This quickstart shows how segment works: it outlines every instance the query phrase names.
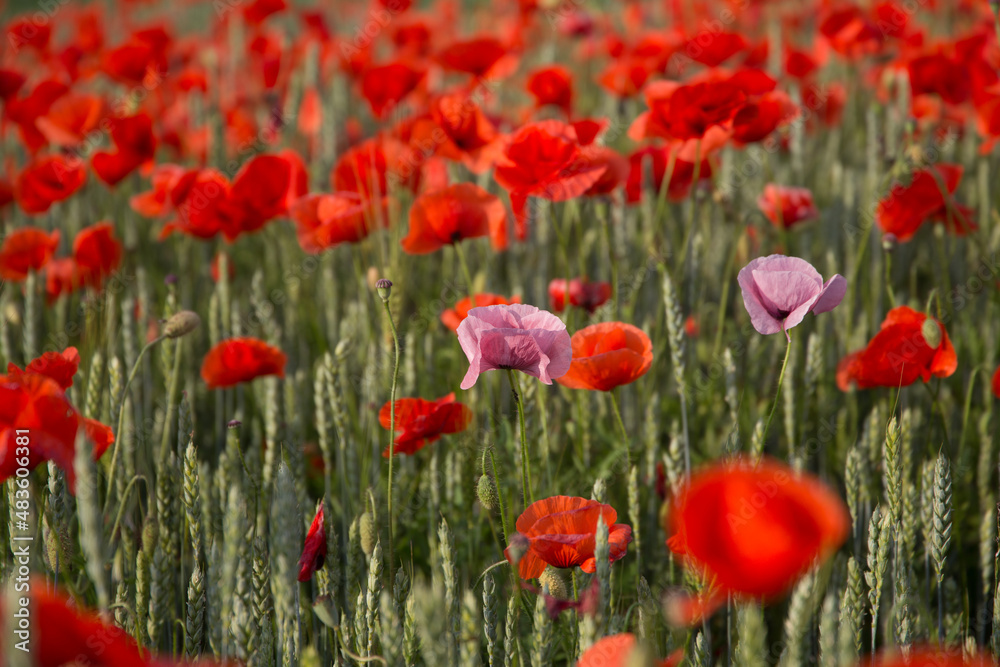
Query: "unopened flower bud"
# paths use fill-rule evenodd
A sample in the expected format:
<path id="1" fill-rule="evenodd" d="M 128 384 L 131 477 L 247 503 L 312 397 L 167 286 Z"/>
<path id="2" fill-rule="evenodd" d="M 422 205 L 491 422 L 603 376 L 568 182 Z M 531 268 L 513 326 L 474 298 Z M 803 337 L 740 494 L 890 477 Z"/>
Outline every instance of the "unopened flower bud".
<path id="1" fill-rule="evenodd" d="M 570 591 L 566 581 L 559 570 L 551 566 L 547 566 L 539 578 L 540 587 L 544 590 L 547 586 L 550 595 L 555 598 L 561 600 L 566 600 L 571 599 Z"/>
<path id="2" fill-rule="evenodd" d="M 361 547 L 366 556 L 370 558 L 375 547 L 378 537 L 372 514 L 366 511 L 360 516 L 359 523 L 359 534 Z"/>
<path id="3" fill-rule="evenodd" d="M 240 420 L 234 420 L 236 419 L 229 421 L 227 424 L 227 428 L 230 429 L 234 429 L 239 428 L 242 424 Z"/>
<path id="4" fill-rule="evenodd" d="M 480 503 L 484 509 L 490 512 L 496 511 L 499 507 L 499 498 L 497 488 L 495 483 L 491 476 L 484 474 L 479 479 L 477 486 L 477 493 Z"/>
<path id="5" fill-rule="evenodd" d="M 201 322 L 199 315 L 193 311 L 186 310 L 176 313 L 166 320 L 161 333 L 167 338 L 174 339 L 184 336 L 198 328 Z"/>
<path id="6" fill-rule="evenodd" d="M 927 318 L 922 325 L 921 332 L 925 342 L 931 349 L 937 349 L 940 345 L 942 341 L 942 335 L 940 325 L 932 318 Z"/>
<path id="7" fill-rule="evenodd" d="M 885 233 L 882 238 L 882 248 L 887 253 L 892 253 L 898 246 L 898 237 L 892 233 Z"/>
<path id="8" fill-rule="evenodd" d="M 385 303 L 389 300 L 393 284 L 390 280 L 382 278 L 377 281 L 375 285 L 379 296 Z"/>

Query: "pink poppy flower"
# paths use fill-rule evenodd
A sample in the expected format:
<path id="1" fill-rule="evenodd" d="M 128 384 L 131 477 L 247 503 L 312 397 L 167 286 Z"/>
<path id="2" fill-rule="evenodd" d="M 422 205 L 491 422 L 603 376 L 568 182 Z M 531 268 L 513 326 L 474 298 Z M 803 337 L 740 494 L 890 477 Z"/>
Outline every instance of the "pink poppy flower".
<path id="1" fill-rule="evenodd" d="M 750 315 L 753 326 L 759 333 L 767 335 L 783 331 L 788 338 L 787 330 L 799 324 L 808 312 L 819 313 L 830 311 L 840 303 L 846 292 L 846 279 L 837 273 L 824 284 L 822 277 L 814 267 L 803 259 L 775 254 L 753 260 L 738 273 L 738 282 L 742 291 L 745 307 Z"/>
<path id="2" fill-rule="evenodd" d="M 569 371 L 572 355 L 571 341 L 564 322 L 551 313 L 530 305 L 511 304 L 472 308 L 459 326 L 457 332 L 460 343 L 470 363 L 469 369 L 460 386 L 464 390 L 471 388 L 481 373 L 489 370 L 508 369 L 519 370 L 535 377 L 548 384 Z"/>

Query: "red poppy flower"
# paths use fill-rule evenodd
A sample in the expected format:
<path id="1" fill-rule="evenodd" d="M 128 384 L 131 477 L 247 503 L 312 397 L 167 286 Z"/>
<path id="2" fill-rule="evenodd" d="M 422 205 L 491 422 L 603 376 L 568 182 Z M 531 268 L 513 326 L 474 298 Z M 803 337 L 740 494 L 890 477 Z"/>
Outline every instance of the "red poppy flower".
<path id="1" fill-rule="evenodd" d="M 626 181 L 630 170 L 628 161 L 613 149 L 603 146 L 584 146 L 580 156 L 581 163 L 593 165 L 597 167 L 604 167 L 603 173 L 593 185 L 585 191 L 584 196 L 592 197 L 609 195 Z"/>
<path id="2" fill-rule="evenodd" d="M 575 278 L 569 281 L 569 303 L 574 306 L 584 308 L 590 315 L 600 306 L 607 302 L 613 292 L 609 282 L 590 282 L 585 279 Z M 561 312 L 565 309 L 567 288 L 565 279 L 553 279 L 550 283 L 548 288 L 551 309 L 555 312 Z"/>
<path id="3" fill-rule="evenodd" d="M 660 137 L 682 140 L 701 140 L 712 127 L 728 125 L 746 102 L 746 96 L 742 89 L 731 80 L 709 81 L 676 87 L 669 95 L 659 96 L 651 100 L 645 135 L 647 137 Z"/>
<path id="4" fill-rule="evenodd" d="M 48 234 L 38 228 L 30 227 L 23 227 L 12 232 L 5 238 L 0 246 L 0 279 L 18 282 L 25 280 L 30 272 L 37 272 L 48 264 L 59 244 L 60 238 L 60 233 L 57 229 Z"/>
<path id="5" fill-rule="evenodd" d="M 717 67 L 748 47 L 747 40 L 737 33 L 711 31 L 709 39 L 705 39 L 705 35 L 701 34 L 690 40 L 684 47 L 684 53 L 692 59 L 709 67 Z"/>
<path id="6" fill-rule="evenodd" d="M 26 80 L 25 76 L 16 70 L 7 68 L 0 67 L 0 101 L 6 103 L 17 95 Z"/>
<path id="7" fill-rule="evenodd" d="M 1000 367 L 999 365 L 992 378 L 991 389 L 994 395 L 998 398 L 1000 398 Z"/>
<path id="8" fill-rule="evenodd" d="M 460 183 L 442 189 L 422 194 L 415 200 L 410 210 L 409 218 L 410 226 L 408 235 L 402 241 L 403 250 L 411 254 L 427 254 L 465 239 L 489 236 L 493 249 L 504 250 L 507 245 L 507 215 L 505 207 L 500 199 L 472 183 Z"/>
<path id="9" fill-rule="evenodd" d="M 407 183 L 413 185 L 418 181 L 419 171 L 412 160 L 413 157 L 400 142 L 389 139 L 369 139 L 355 146 L 341 155 L 331 172 L 331 189 L 336 192 L 355 192 L 367 199 L 376 196 L 385 196 L 388 192 L 390 183 L 395 179 L 395 183 Z"/>
<path id="10" fill-rule="evenodd" d="M 297 124 L 299 132 L 308 137 L 316 137 L 321 129 L 323 116 L 322 111 L 322 104 L 319 92 L 316 87 L 310 85 L 305 88 L 299 110 Z"/>
<path id="11" fill-rule="evenodd" d="M 379 205 L 373 205 L 360 194 L 353 192 L 336 192 L 331 194 L 311 194 L 300 199 L 291 207 L 290 216 L 296 225 L 299 243 L 306 252 L 317 253 L 341 243 L 356 243 L 367 237 L 370 233 L 387 222 L 385 211 L 386 201 L 382 198 Z"/>
<path id="12" fill-rule="evenodd" d="M 757 201 L 758 206 L 767 218 L 775 227 L 788 229 L 801 222 L 817 218 L 820 214 L 814 203 L 811 191 L 805 188 L 786 187 L 767 183 L 762 194 Z"/>
<path id="13" fill-rule="evenodd" d="M 472 307 L 481 307 L 496 305 L 505 305 L 521 303 L 520 296 L 513 296 L 508 299 L 500 295 L 485 293 L 474 294 L 475 306 L 471 302 L 469 297 L 463 298 L 456 302 L 455 306 L 442 312 L 441 317 L 442 323 L 452 331 L 457 331 L 458 327 L 468 314 Z"/>
<path id="14" fill-rule="evenodd" d="M 574 127 L 559 121 L 548 120 L 526 125 L 511 137 L 503 153 L 498 159 L 494 174 L 495 180 L 509 192 L 515 218 L 517 236 L 521 241 L 527 237 L 526 214 L 526 205 L 529 195 L 554 201 L 565 201 L 580 196 L 593 186 L 606 170 L 606 166 L 592 163 L 580 159 L 581 151 Z"/>
<path id="15" fill-rule="evenodd" d="M 445 48 L 438 54 L 437 59 L 446 70 L 471 74 L 477 78 L 500 79 L 516 70 L 517 60 L 497 38 L 484 36 L 462 41 L 456 41 Z"/>
<path id="16" fill-rule="evenodd" d="M 435 155 L 463 163 L 473 173 L 483 173 L 490 168 L 502 149 L 497 130 L 473 99 L 464 93 L 451 93 L 437 98 L 430 106 L 430 118 L 416 121 L 411 142 L 419 151 L 432 146 Z"/>
<path id="17" fill-rule="evenodd" d="M 82 419 L 68 399 L 56 380 L 41 374 L 18 371 L 10 375 L 0 376 L 0 482 L 13 477 L 19 467 L 33 469 L 42 462 L 51 461 L 65 471 L 71 492 L 75 491 L 74 458 L 77 432 L 82 425 L 87 436 L 94 442 L 94 460 L 100 458 L 114 438 L 110 429 L 96 421 Z M 19 466 L 16 454 L 16 429 L 29 430 L 31 436 L 28 466 Z"/>
<path id="18" fill-rule="evenodd" d="M 227 197 L 220 207 L 221 230 L 227 240 L 235 240 L 240 234 L 258 231 L 271 220 L 288 212 L 290 206 L 307 192 L 308 185 L 305 167 L 300 157 L 293 151 L 283 151 L 276 155 L 257 155 L 246 162 L 234 178 Z"/>
<path id="19" fill-rule="evenodd" d="M 780 127 L 786 124 L 796 117 L 798 110 L 796 106 L 786 94 L 780 91 L 772 91 L 761 95 L 755 99 L 750 100 L 733 116 L 733 131 L 732 138 L 738 144 L 748 144 L 762 141 Z"/>
<path id="20" fill-rule="evenodd" d="M 97 128 L 104 111 L 104 101 L 100 96 L 94 95 L 70 93 L 59 98 L 50 106 L 46 114 L 36 119 L 35 125 L 49 143 L 58 146 L 73 147 L 85 142 L 88 134 Z"/>
<path id="21" fill-rule="evenodd" d="M 12 362 L 8 363 L 7 373 L 10 377 L 19 374 L 30 373 L 45 376 L 55 381 L 61 389 L 65 390 L 72 386 L 74 377 L 80 364 L 80 356 L 76 347 L 69 347 L 61 352 L 50 351 L 31 361 L 23 371 Z"/>
<path id="22" fill-rule="evenodd" d="M 412 454 L 438 439 L 444 434 L 451 434 L 464 431 L 472 421 L 472 411 L 463 404 L 455 401 L 455 394 L 451 393 L 435 401 L 429 401 L 418 398 L 404 398 L 395 400 L 395 427 L 394 454 Z M 386 401 L 379 413 L 379 421 L 383 428 L 390 429 L 390 403 Z M 389 447 L 382 452 L 384 457 L 389 458 Z"/>
<path id="23" fill-rule="evenodd" d="M 610 121 L 606 118 L 584 118 L 573 121 L 571 124 L 575 131 L 580 145 L 583 146 L 588 146 L 594 143 L 598 137 L 609 127 Z"/>
<path id="24" fill-rule="evenodd" d="M 629 170 L 626 182 L 626 201 L 631 204 L 640 202 L 644 193 L 645 164 L 648 158 L 652 163 L 653 182 L 645 186 L 655 199 L 669 172 L 670 179 L 667 185 L 667 198 L 672 201 L 680 201 L 687 197 L 694 183 L 695 173 L 695 162 L 682 159 L 679 155 L 679 149 L 653 146 L 649 146 L 638 150 L 629 156 Z M 713 171 L 710 160 L 702 159 L 698 172 L 698 183 L 711 179 Z M 670 169 L 671 153 L 674 154 L 672 172 Z"/>
<path id="25" fill-rule="evenodd" d="M 29 214 L 45 212 L 55 203 L 67 199 L 82 187 L 86 177 L 86 173 L 83 163 L 76 158 L 58 155 L 40 159 L 28 164 L 19 175 L 15 184 L 15 197 L 22 210 Z"/>
<path id="26" fill-rule="evenodd" d="M 621 633 L 604 637 L 589 647 L 579 658 L 576 667 L 628 667 L 634 664 L 643 654 L 636 650 L 638 643 L 636 637 L 629 633 Z M 654 661 L 653 667 L 674 667 L 680 664 L 684 656 L 684 649 L 678 649 L 665 659 Z"/>
<path id="27" fill-rule="evenodd" d="M 36 630 L 31 642 L 33 664 L 43 667 L 56 667 L 69 664 L 86 664 L 92 667 L 149 667 L 149 659 L 139 648 L 127 632 L 114 624 L 106 623 L 94 613 L 81 610 L 61 593 L 52 592 L 50 583 L 39 578 L 30 584 L 30 611 Z M 11 603 L 5 600 L 2 617 L 9 620 L 13 612 L 7 605 Z"/>
<path id="28" fill-rule="evenodd" d="M 73 256 L 80 283 L 99 290 L 104 280 L 120 267 L 122 256 L 122 248 L 120 242 L 114 238 L 114 228 L 110 222 L 102 222 L 83 229 L 77 235 L 74 241 Z"/>
<path id="29" fill-rule="evenodd" d="M 138 168 L 154 158 L 156 147 L 156 140 L 153 133 L 151 117 L 144 111 L 133 116 L 115 119 L 111 129 L 111 138 L 116 148 L 115 152 L 97 151 L 90 162 L 98 178 L 110 186 L 114 186 Z"/>
<path id="30" fill-rule="evenodd" d="M 316 514 L 307 533 L 299 563 L 298 582 L 307 582 L 311 580 L 315 571 L 323 567 L 328 551 L 327 539 L 324 522 L 324 505 L 321 501 L 318 506 Z"/>
<path id="31" fill-rule="evenodd" d="M 48 264 L 45 271 L 46 283 L 46 295 L 47 303 L 54 303 L 60 296 L 70 294 L 82 287 L 74 260 L 70 258 L 54 258 Z"/>
<path id="32" fill-rule="evenodd" d="M 529 76 L 526 85 L 527 91 L 534 97 L 536 106 L 540 108 L 546 105 L 552 105 L 560 108 L 568 118 L 571 114 L 573 95 L 573 85 L 572 76 L 568 69 L 559 65 L 552 65 L 534 70 Z"/>
<path id="33" fill-rule="evenodd" d="M 883 232 L 894 234 L 900 242 L 909 240 L 926 220 L 944 222 L 953 233 L 961 235 L 977 228 L 971 217 L 972 210 L 957 204 L 951 199 L 958 187 L 963 171 L 960 165 L 940 164 L 935 166 L 917 171 L 908 185 L 895 185 L 886 197 L 879 202 L 876 211 L 876 220 Z"/>
<path id="34" fill-rule="evenodd" d="M 221 232 L 222 225 L 220 209 L 229 195 L 230 185 L 225 176 L 213 169 L 193 169 L 181 175 L 169 193 L 169 199 L 178 216 L 164 226 L 159 235 L 161 241 L 175 231 L 181 232 L 197 238 L 206 239 L 214 237 Z"/>
<path id="35" fill-rule="evenodd" d="M 426 71 L 414 68 L 404 61 L 400 61 L 368 68 L 362 76 L 361 81 L 361 94 L 368 102 L 375 117 L 380 119 L 385 117 L 386 113 L 396 108 L 420 83 L 426 75 Z"/>
<path id="36" fill-rule="evenodd" d="M 853 382 L 860 390 L 875 387 L 892 387 L 907 386 L 920 379 L 927 383 L 931 376 L 948 377 L 957 370 L 957 357 L 946 331 L 940 322 L 906 306 L 900 306 L 889 311 L 878 332 L 865 348 L 848 355 L 837 365 L 837 385 L 843 391 L 847 391 Z"/>
<path id="37" fill-rule="evenodd" d="M 190 172 L 180 165 L 165 163 L 155 166 L 150 177 L 152 189 L 135 195 L 130 198 L 130 206 L 136 213 L 149 218 L 156 218 L 166 214 L 172 206 L 171 194 L 184 176 Z M 196 174 L 198 170 L 191 170 Z"/>
<path id="38" fill-rule="evenodd" d="M 256 26 L 261 24 L 265 19 L 274 14 L 284 11 L 287 6 L 285 0 L 254 0 L 243 8 L 243 15 L 248 24 Z"/>
<path id="39" fill-rule="evenodd" d="M 843 500 L 817 478 L 797 475 L 791 468 L 775 461 L 765 460 L 755 466 L 729 462 L 713 465 L 695 474 L 672 503 L 667 521 L 670 548 L 714 583 L 713 593 L 706 599 L 676 603 L 677 619 L 689 623 L 711 612 L 731 595 L 765 600 L 785 592 L 817 559 L 823 560 L 834 552 L 846 538 L 850 527 L 850 517 Z"/>
<path id="40" fill-rule="evenodd" d="M 46 114 L 55 101 L 68 92 L 68 87 L 60 81 L 48 79 L 37 84 L 28 94 L 18 98 L 13 98 L 5 101 L 4 110 L 5 118 L 16 124 L 25 147 L 33 153 L 47 145 L 47 141 L 35 125 L 37 119 Z"/>
<path id="41" fill-rule="evenodd" d="M 592 573 L 596 571 L 596 561 L 594 555 L 595 539 L 598 520 L 602 517 L 609 530 L 610 563 L 625 557 L 632 535 L 631 526 L 615 523 L 618 514 L 611 506 L 583 498 L 566 496 L 554 496 L 533 503 L 517 518 L 516 529 L 521 538 L 514 540 L 505 550 L 506 559 L 516 567 L 522 580 L 540 577 L 547 564 L 560 569 L 579 566 L 584 572 Z M 527 549 L 518 557 L 520 539 L 527 540 Z"/>
<path id="42" fill-rule="evenodd" d="M 4 42 L 13 53 L 17 53 L 21 48 L 29 47 L 44 53 L 48 48 L 52 31 L 52 23 L 45 14 L 40 15 L 44 18 L 40 21 L 33 15 L 24 15 L 14 18 L 6 25 Z"/>
<path id="43" fill-rule="evenodd" d="M 892 653 L 884 651 L 871 662 L 877 667 L 995 667 L 996 662 L 982 653 L 970 656 L 966 656 L 960 648 L 951 648 L 927 645 L 913 647 L 906 653 Z"/>
<path id="44" fill-rule="evenodd" d="M 611 62 L 598 76 L 597 81 L 605 90 L 620 98 L 631 98 L 640 92 L 649 80 L 658 70 L 657 66 L 647 58 L 635 57 L 625 57 Z"/>
<path id="45" fill-rule="evenodd" d="M 845 4 L 833 9 L 821 19 L 819 30 L 836 52 L 852 58 L 876 52 L 880 49 L 884 39 L 884 32 L 866 16 L 863 9 L 854 4 Z"/>
<path id="46" fill-rule="evenodd" d="M 949 104 L 957 105 L 968 101 L 972 93 L 972 82 L 968 74 L 968 65 L 939 52 L 914 58 L 907 65 L 912 95 L 935 94 Z"/>
<path id="47" fill-rule="evenodd" d="M 212 348 L 204 358 L 201 370 L 201 376 L 210 389 L 229 387 L 264 376 L 274 375 L 283 378 L 287 357 L 281 350 L 255 338 L 243 337 L 223 341 Z"/>
<path id="48" fill-rule="evenodd" d="M 573 357 L 570 369 L 564 376 L 555 379 L 558 383 L 569 388 L 610 391 L 619 386 L 632 383 L 646 373 L 651 366 L 653 358 L 652 344 L 648 336 L 640 329 L 632 325 L 620 322 L 609 322 L 591 325 L 575 333 L 571 339 Z"/>

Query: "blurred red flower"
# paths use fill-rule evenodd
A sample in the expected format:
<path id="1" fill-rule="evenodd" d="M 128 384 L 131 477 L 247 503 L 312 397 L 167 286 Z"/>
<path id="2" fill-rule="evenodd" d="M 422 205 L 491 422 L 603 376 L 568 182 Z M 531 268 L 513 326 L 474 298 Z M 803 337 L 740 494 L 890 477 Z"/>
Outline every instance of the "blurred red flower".
<path id="1" fill-rule="evenodd" d="M 948 377 L 957 370 L 957 356 L 943 325 L 936 320 L 906 306 L 900 306 L 889 311 L 878 332 L 865 348 L 848 355 L 841 360 L 837 369 L 837 385 L 843 391 L 847 391 L 853 382 L 859 389 L 907 386 L 920 379 L 927 383 L 931 376 Z"/>
<path id="2" fill-rule="evenodd" d="M 897 184 L 877 205 L 876 220 L 883 233 L 893 233 L 899 241 L 909 241 L 925 221 L 930 220 L 944 223 L 954 234 L 963 235 L 977 228 L 972 218 L 972 209 L 957 204 L 951 199 L 958 187 L 963 171 L 961 165 L 949 164 L 940 164 L 916 171 L 908 185 Z"/>
<path id="3" fill-rule="evenodd" d="M 311 524 L 304 542 L 303 549 L 299 562 L 298 582 L 307 582 L 311 580 L 315 571 L 323 567 L 328 551 L 327 537 L 324 522 L 324 504 L 320 502 L 314 518 Z"/>
<path id="4" fill-rule="evenodd" d="M 814 203 L 811 191 L 805 188 L 788 187 L 772 184 L 765 185 L 763 193 L 757 200 L 758 206 L 773 226 L 788 229 L 799 223 L 819 217 L 819 212 Z"/>
<path id="5" fill-rule="evenodd" d="M 335 192 L 331 194 L 311 194 L 301 198 L 291 207 L 290 216 L 296 225 L 298 240 L 304 251 L 311 253 L 318 253 L 325 249 L 344 243 L 356 243 L 365 238 L 373 231 L 387 223 L 387 217 L 385 213 L 386 199 L 381 197 L 378 205 L 373 205 L 356 192 Z"/>
<path id="6" fill-rule="evenodd" d="M 3 239 L 3 243 L 0 247 L 0 279 L 16 282 L 24 281 L 31 271 L 37 272 L 48 264 L 59 244 L 60 238 L 60 230 L 54 230 L 50 233 L 46 233 L 40 229 L 32 227 L 23 227 L 13 231 Z"/>
<path id="7" fill-rule="evenodd" d="M 850 516 L 844 503 L 836 493 L 815 477 L 796 474 L 789 466 L 766 459 L 755 466 L 731 462 L 714 464 L 695 474 L 672 502 L 667 520 L 668 547 L 715 584 L 711 593 L 700 599 L 674 599 L 669 606 L 670 616 L 685 626 L 700 620 L 726 601 L 728 595 L 765 600 L 785 592 L 818 559 L 822 561 L 833 553 L 845 539 L 850 529 Z"/>
<path id="8" fill-rule="evenodd" d="M 569 371 L 555 381 L 568 388 L 610 391 L 621 385 L 632 383 L 648 371 L 653 361 L 653 352 L 651 340 L 642 330 L 632 325 L 620 322 L 607 322 L 588 326 L 574 334 L 571 339 L 573 357 Z"/>
<path id="9" fill-rule="evenodd" d="M 91 164 L 97 176 L 109 186 L 115 186 L 139 167 L 154 159 L 156 148 L 156 140 L 153 132 L 152 119 L 145 111 L 132 116 L 114 119 L 110 131 L 112 140 L 116 148 L 113 152 L 99 151 L 92 157 Z"/>
<path id="10" fill-rule="evenodd" d="M 24 212 L 31 214 L 45 212 L 55 203 L 69 198 L 83 186 L 86 176 L 84 165 L 78 158 L 59 155 L 38 159 L 26 165 L 17 178 L 15 185 L 15 198 Z"/>
<path id="11" fill-rule="evenodd" d="M 403 60 L 367 68 L 361 79 L 361 94 L 368 102 L 375 117 L 381 119 L 396 108 L 421 82 L 426 74 L 426 70 L 416 69 Z"/>
<path id="12" fill-rule="evenodd" d="M 451 434 L 464 431 L 472 421 L 472 412 L 465 404 L 455 401 L 455 394 L 451 393 L 435 401 L 430 401 L 418 398 L 404 398 L 395 400 L 395 427 L 394 454 L 412 454 L 438 439 L 444 434 Z M 379 411 L 379 421 L 384 429 L 390 429 L 390 403 L 386 402 Z M 389 458 L 389 447 L 382 452 L 384 457 Z"/>
<path id="13" fill-rule="evenodd" d="M 120 267 L 122 256 L 122 248 L 120 242 L 114 238 L 114 226 L 109 222 L 102 222 L 81 230 L 74 239 L 73 256 L 79 284 L 85 285 L 99 290 L 104 280 Z"/>
<path id="14" fill-rule="evenodd" d="M 529 74 L 526 85 L 526 90 L 535 98 L 535 104 L 538 108 L 548 105 L 559 107 L 567 117 L 571 116 L 573 96 L 573 82 L 572 75 L 568 69 L 560 65 L 552 65 L 536 69 Z"/>
<path id="15" fill-rule="evenodd" d="M 502 201 L 473 183 L 459 183 L 442 189 L 423 193 L 412 204 L 409 215 L 410 228 L 407 236 L 402 241 L 403 250 L 411 254 L 425 254 L 437 251 L 446 245 L 454 244 L 464 239 L 488 236 L 495 251 L 507 248 L 507 213 Z"/>
<path id="16" fill-rule="evenodd" d="M 31 361 L 23 371 L 12 362 L 8 363 L 7 374 L 11 377 L 26 373 L 45 376 L 55 381 L 63 391 L 72 386 L 74 377 L 79 367 L 81 357 L 76 347 L 68 347 L 61 352 L 50 351 Z"/>
<path id="17" fill-rule="evenodd" d="M 600 306 L 607 302 L 611 298 L 612 288 L 609 282 L 591 282 L 584 278 L 575 278 L 569 281 L 569 303 L 574 306 L 581 307 L 591 314 Z M 556 312 L 562 312 L 566 306 L 567 285 L 565 279 L 553 279 L 549 284 L 548 289 L 551 309 Z"/>
<path id="18" fill-rule="evenodd" d="M 210 389 L 229 387 L 264 376 L 276 375 L 283 378 L 287 357 L 281 350 L 255 338 L 243 337 L 222 341 L 210 350 L 204 358 L 201 369 L 201 376 Z"/>

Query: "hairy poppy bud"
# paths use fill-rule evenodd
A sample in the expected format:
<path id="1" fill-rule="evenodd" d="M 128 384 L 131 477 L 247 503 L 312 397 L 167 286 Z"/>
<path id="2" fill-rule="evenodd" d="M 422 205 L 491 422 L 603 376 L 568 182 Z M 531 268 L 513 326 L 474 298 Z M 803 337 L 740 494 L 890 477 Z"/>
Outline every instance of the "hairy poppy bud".
<path id="1" fill-rule="evenodd" d="M 378 296 L 385 302 L 389 300 L 393 284 L 390 280 L 382 278 L 375 283 Z"/>
<path id="2" fill-rule="evenodd" d="M 366 511 L 360 516 L 359 523 L 359 534 L 361 547 L 366 556 L 370 558 L 375 547 L 378 537 L 372 514 Z"/>
<path id="3" fill-rule="evenodd" d="M 882 238 L 882 248 L 887 253 L 893 252 L 898 246 L 898 237 L 892 233 L 885 233 Z"/>
<path id="4" fill-rule="evenodd" d="M 165 323 L 162 332 L 164 336 L 171 339 L 175 339 L 184 336 L 198 328 L 201 322 L 199 315 L 192 311 L 185 310 L 177 313 L 168 318 Z"/>
<path id="5" fill-rule="evenodd" d="M 488 475 L 484 474 L 479 479 L 477 486 L 477 494 L 482 507 L 488 511 L 493 512 L 497 510 L 499 506 L 499 501 L 498 492 L 494 480 Z"/>
<path id="6" fill-rule="evenodd" d="M 543 591 L 547 586 L 549 595 L 560 600 L 566 600 L 571 599 L 570 591 L 565 580 L 559 570 L 551 566 L 547 566 L 539 578 L 539 583 Z"/>
<path id="7" fill-rule="evenodd" d="M 227 424 L 227 428 L 230 429 L 234 429 L 239 428 L 242 424 L 242 422 L 234 419 L 234 420 L 229 421 Z"/>
<path id="8" fill-rule="evenodd" d="M 941 330 L 939 325 L 936 320 L 929 318 L 923 322 L 921 329 L 921 333 L 927 345 L 932 349 L 936 349 L 940 346 L 942 339 Z"/>

